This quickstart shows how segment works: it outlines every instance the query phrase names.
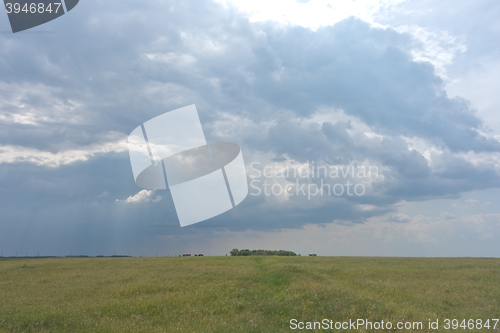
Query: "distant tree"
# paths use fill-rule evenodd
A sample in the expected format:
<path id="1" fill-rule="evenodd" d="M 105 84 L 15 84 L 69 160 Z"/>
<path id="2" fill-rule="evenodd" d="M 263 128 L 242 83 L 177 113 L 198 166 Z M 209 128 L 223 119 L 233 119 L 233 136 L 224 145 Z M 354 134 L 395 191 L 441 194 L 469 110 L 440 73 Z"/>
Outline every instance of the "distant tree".
<path id="1" fill-rule="evenodd" d="M 296 253 L 295 253 L 291 251 L 279 250 L 280 251 L 272 250 L 261 250 L 263 249 L 255 250 L 244 249 L 242 250 L 234 249 L 230 252 L 232 257 L 233 256 L 296 256 Z"/>
<path id="2" fill-rule="evenodd" d="M 248 249 L 243 249 L 245 250 L 240 250 L 237 255 L 240 256 L 248 256 L 252 255 L 252 252 Z"/>

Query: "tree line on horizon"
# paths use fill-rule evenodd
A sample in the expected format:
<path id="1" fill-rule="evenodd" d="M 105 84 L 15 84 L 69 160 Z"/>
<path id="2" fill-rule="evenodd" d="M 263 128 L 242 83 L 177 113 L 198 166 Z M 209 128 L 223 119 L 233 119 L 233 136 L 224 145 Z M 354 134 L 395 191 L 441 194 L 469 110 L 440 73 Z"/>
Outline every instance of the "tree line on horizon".
<path id="1" fill-rule="evenodd" d="M 254 250 L 244 249 L 240 250 L 236 249 L 232 249 L 234 250 L 230 251 L 231 256 L 296 256 L 296 253 L 292 252 L 293 251 L 275 250 Z"/>

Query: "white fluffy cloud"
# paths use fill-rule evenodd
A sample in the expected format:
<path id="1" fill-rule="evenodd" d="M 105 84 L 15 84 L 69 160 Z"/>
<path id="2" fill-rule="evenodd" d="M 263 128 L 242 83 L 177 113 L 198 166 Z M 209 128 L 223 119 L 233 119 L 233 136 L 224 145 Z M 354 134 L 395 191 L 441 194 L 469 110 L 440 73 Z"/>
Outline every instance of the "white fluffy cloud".
<path id="1" fill-rule="evenodd" d="M 116 202 L 135 203 L 152 202 L 157 203 L 155 202 L 159 202 L 162 200 L 162 196 L 158 195 L 153 199 L 154 191 L 155 190 L 142 190 L 136 194 L 132 196 L 129 196 L 127 199 L 123 200 L 116 199 Z"/>
<path id="2" fill-rule="evenodd" d="M 405 1 L 406 0 L 358 0 L 354 1 L 350 0 L 283 0 L 217 0 L 226 4 L 232 4 L 243 10 L 249 14 L 251 21 L 260 21 L 273 20 L 285 24 L 289 23 L 311 28 L 316 29 L 321 26 L 332 25 L 350 16 L 354 16 L 369 22 L 373 22 L 373 18 L 382 10 L 386 10 L 395 5 Z"/>
<path id="3" fill-rule="evenodd" d="M 119 153 L 128 151 L 128 145 L 126 139 L 121 139 L 116 141 L 107 142 L 60 151 L 55 153 L 22 146 L 0 145 L 0 164 L 15 163 L 30 163 L 38 166 L 57 167 L 63 165 L 67 165 L 72 163 L 86 161 L 93 156 L 111 153 Z"/>
<path id="4" fill-rule="evenodd" d="M 52 125 L 64 123 L 65 124 L 73 124 L 84 123 L 85 119 L 80 112 L 82 106 L 80 102 L 69 100 L 65 100 L 59 96 L 63 89 L 59 87 L 54 87 L 41 83 L 32 83 L 28 82 L 14 83 L 8 83 L 0 81 L 0 121 L 3 123 L 12 123 L 24 125 L 33 125 L 48 124 Z"/>
<path id="5" fill-rule="evenodd" d="M 411 51 L 414 61 L 419 62 L 428 62 L 433 65 L 437 74 L 448 83 L 452 82 L 447 73 L 447 68 L 454 63 L 457 57 L 461 54 L 467 51 L 467 47 L 463 41 L 460 41 L 458 37 L 450 35 L 449 32 L 436 29 L 431 29 L 414 25 L 409 26 L 405 25 L 394 28 L 399 32 L 411 34 L 414 38 L 414 43 Z"/>

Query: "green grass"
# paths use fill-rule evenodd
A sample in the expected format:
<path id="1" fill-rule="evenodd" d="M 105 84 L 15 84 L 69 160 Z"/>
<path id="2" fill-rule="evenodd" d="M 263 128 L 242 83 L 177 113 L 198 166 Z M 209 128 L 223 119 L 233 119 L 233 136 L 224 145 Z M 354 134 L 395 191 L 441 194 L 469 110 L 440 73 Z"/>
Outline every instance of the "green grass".
<path id="1" fill-rule="evenodd" d="M 0 260 L 0 332 L 266 332 L 290 332 L 290 319 L 295 318 L 301 321 L 320 321 L 325 318 L 337 321 L 361 318 L 373 321 L 415 321 L 440 320 L 441 326 L 444 319 L 477 319 L 500 318 L 500 259 L 463 259 L 318 257 L 203 257 L 189 258 L 169 257 L 163 258 L 73 258 Z"/>

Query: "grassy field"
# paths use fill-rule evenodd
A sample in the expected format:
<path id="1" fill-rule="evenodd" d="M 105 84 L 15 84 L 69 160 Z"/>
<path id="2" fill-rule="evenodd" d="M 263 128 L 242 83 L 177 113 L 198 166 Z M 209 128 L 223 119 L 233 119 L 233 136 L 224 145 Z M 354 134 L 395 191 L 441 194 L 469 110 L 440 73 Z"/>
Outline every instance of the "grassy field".
<path id="1" fill-rule="evenodd" d="M 293 318 L 303 322 L 330 319 L 334 322 L 362 318 L 374 322 L 424 322 L 424 330 L 398 330 L 404 332 L 452 331 L 458 333 L 464 329 L 448 330 L 443 329 L 445 319 L 492 319 L 500 317 L 500 259 L 461 259 L 318 257 L 165 257 L 161 258 L 73 258 L 0 260 L 0 332 L 265 332 L 291 332 L 289 321 Z M 428 320 L 439 320 L 440 328 L 436 330 L 427 330 Z M 482 329 L 475 332 L 500 332 L 499 324 L 496 329 Z"/>

